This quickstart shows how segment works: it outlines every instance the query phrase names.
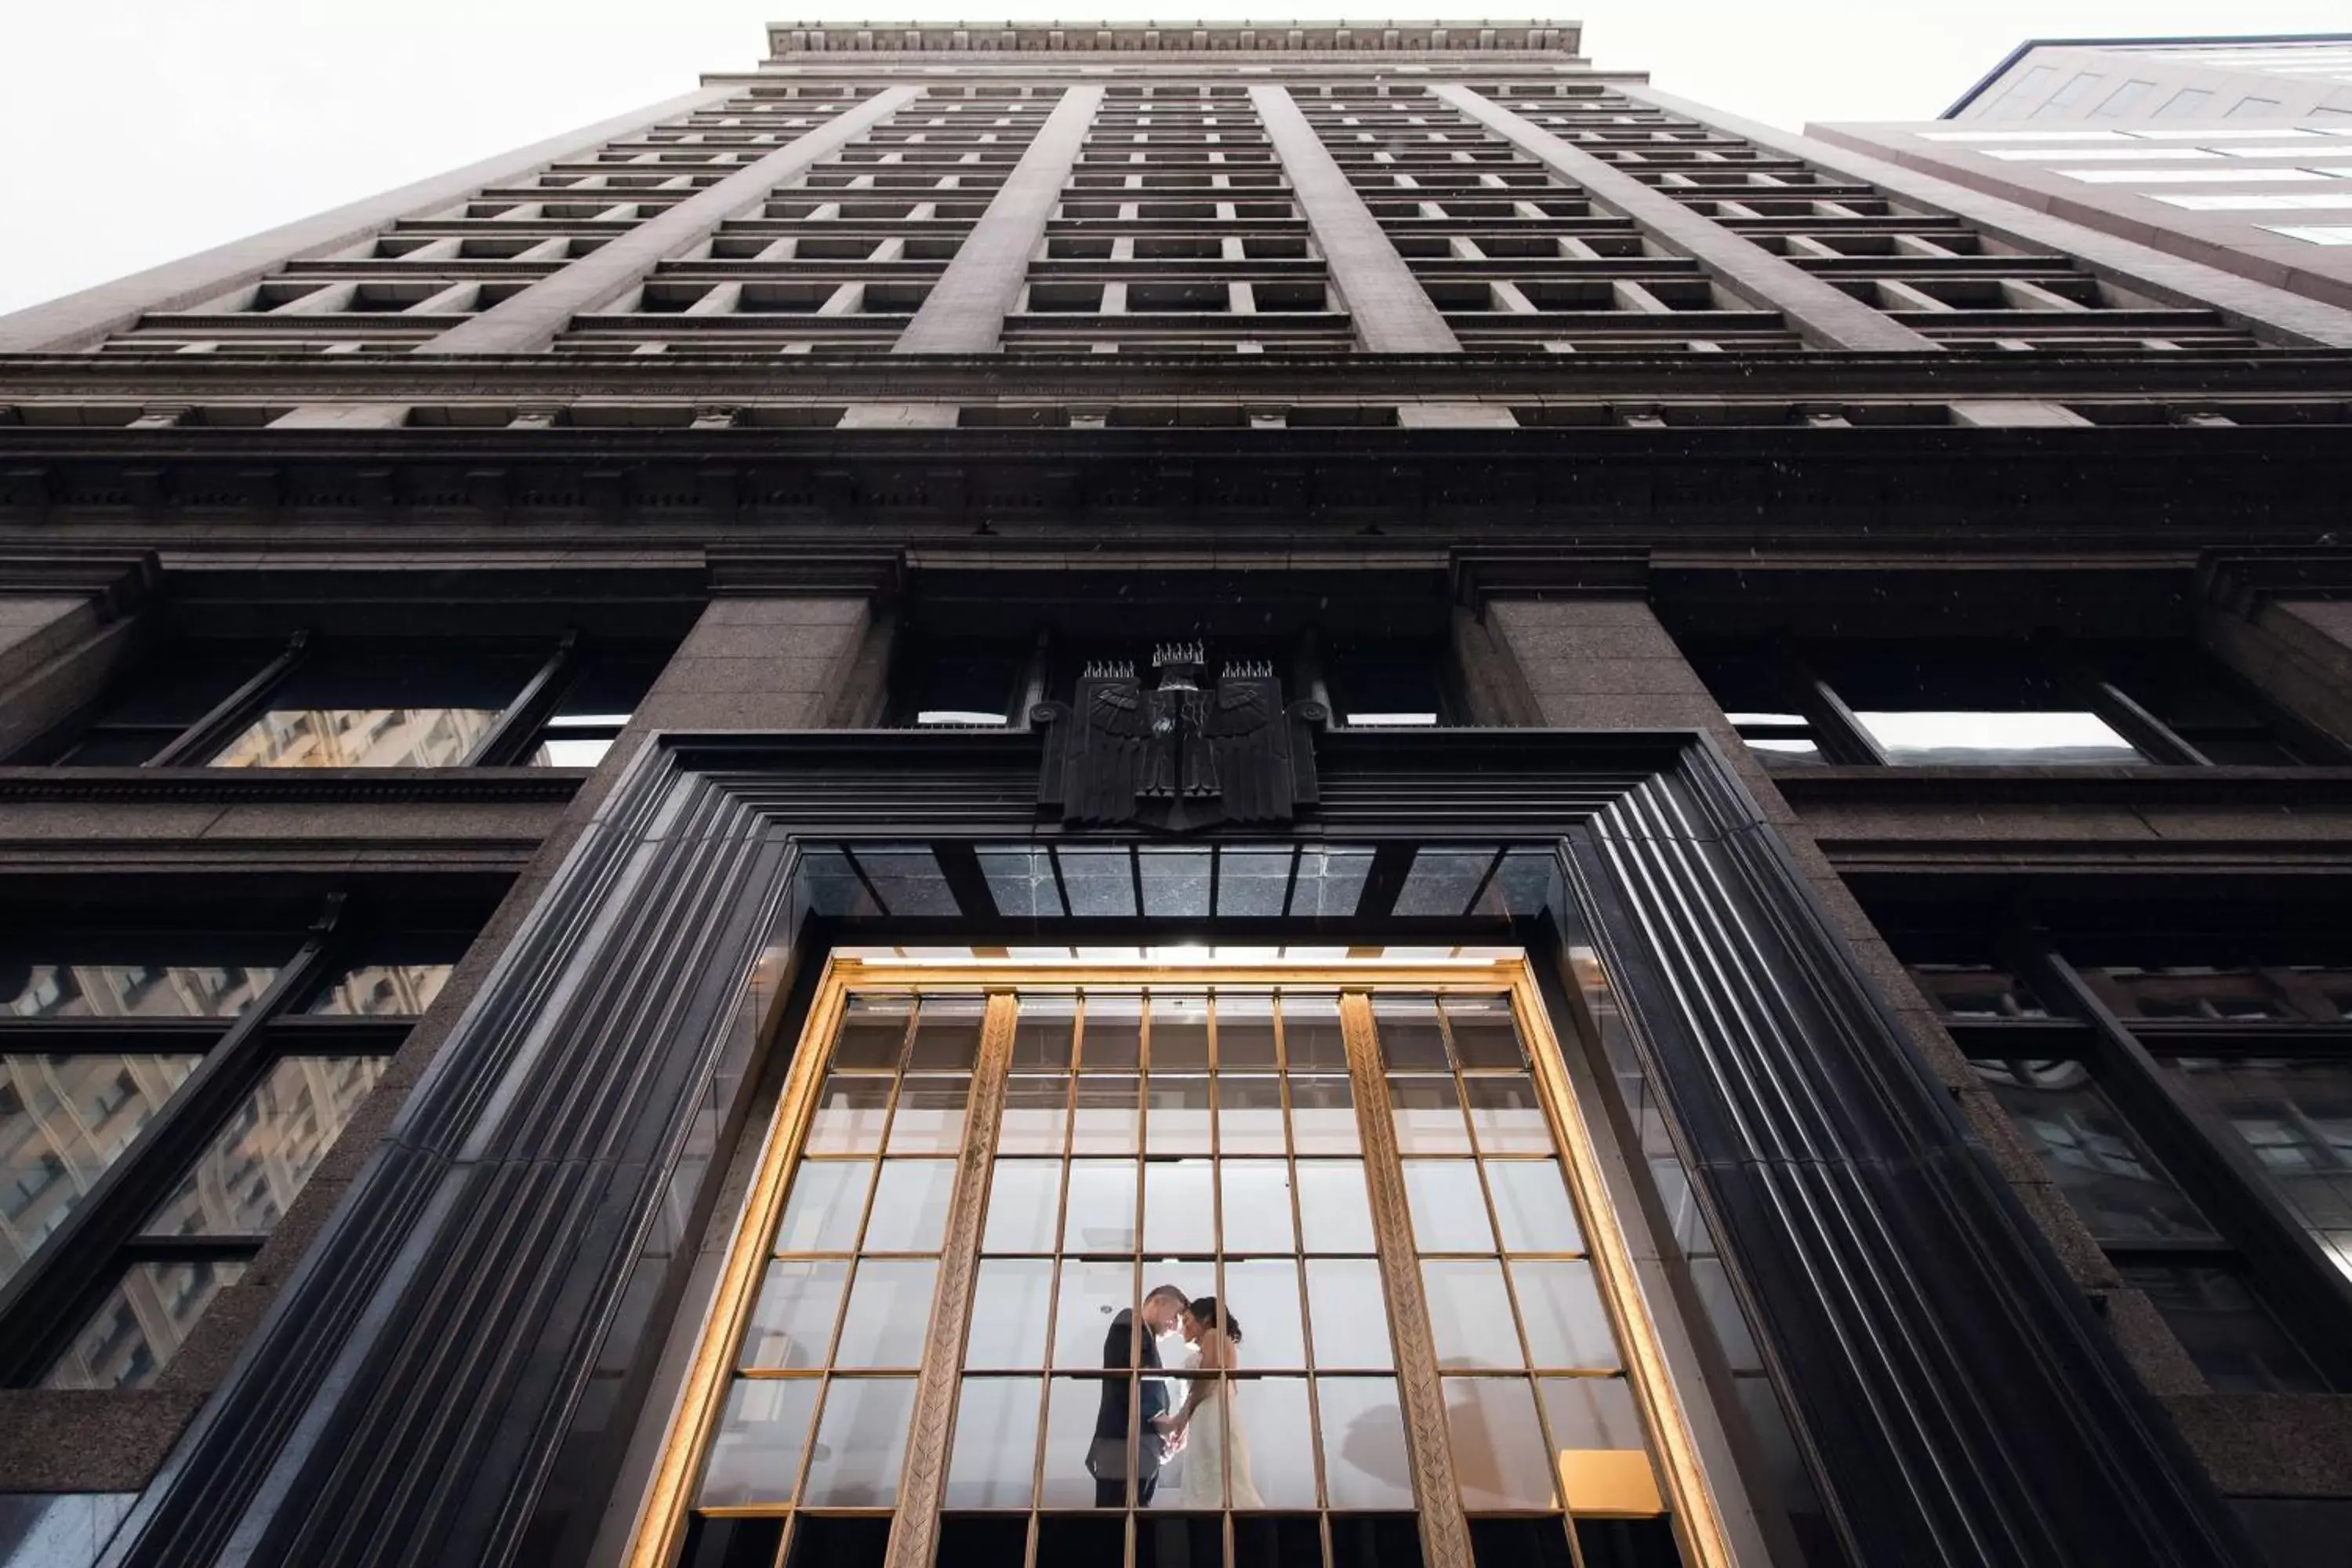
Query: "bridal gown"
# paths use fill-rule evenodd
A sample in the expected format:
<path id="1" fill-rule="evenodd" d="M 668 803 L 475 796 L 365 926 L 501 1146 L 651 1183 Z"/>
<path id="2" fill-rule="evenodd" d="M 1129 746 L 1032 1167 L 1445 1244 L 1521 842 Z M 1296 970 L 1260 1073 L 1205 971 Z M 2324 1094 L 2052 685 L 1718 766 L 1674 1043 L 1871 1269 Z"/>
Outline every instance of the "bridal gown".
<path id="1" fill-rule="evenodd" d="M 1188 1425 L 1178 1505 L 1185 1510 L 1257 1509 L 1265 1506 L 1255 1485 L 1246 1427 L 1237 1419 L 1227 1422 L 1236 1390 L 1229 1382 L 1221 1398 L 1213 1394 L 1196 1408 Z M 1229 1473 L 1230 1501 L 1220 1497 L 1219 1474 Z M 1187 1359 L 1187 1369 L 1197 1369 L 1200 1360 L 1197 1351 Z M 1229 1472 L 1225 1458 L 1230 1448 Z"/>

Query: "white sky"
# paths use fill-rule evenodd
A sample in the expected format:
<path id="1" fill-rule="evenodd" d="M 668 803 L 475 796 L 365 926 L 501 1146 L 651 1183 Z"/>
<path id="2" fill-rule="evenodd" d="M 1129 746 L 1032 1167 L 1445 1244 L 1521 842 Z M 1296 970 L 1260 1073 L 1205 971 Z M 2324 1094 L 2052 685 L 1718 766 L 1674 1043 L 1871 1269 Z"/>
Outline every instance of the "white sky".
<path id="1" fill-rule="evenodd" d="M 806 15 L 781 0 L 0 0 L 0 313 L 81 288 L 689 90 L 700 71 L 750 68 L 763 55 L 763 23 Z M 2344 30 L 2346 0 L 1595 0 L 1549 13 L 1584 20 L 1585 53 L 1601 67 L 1648 69 L 1664 89 L 1786 126 L 1814 121 L 1930 118 L 2026 37 Z M 1019 5 L 1017 16 L 1164 17 L 1176 7 L 1098 0 L 1089 7 Z M 947 20 L 977 12 L 953 0 L 875 0 L 890 19 Z M 1495 4 L 1410 0 L 1396 14 L 1468 18 L 1500 12 Z M 1266 18 L 1276 8 L 1236 1 L 1199 10 L 1210 18 Z M 855 16 L 855 6 L 826 5 L 818 15 Z"/>

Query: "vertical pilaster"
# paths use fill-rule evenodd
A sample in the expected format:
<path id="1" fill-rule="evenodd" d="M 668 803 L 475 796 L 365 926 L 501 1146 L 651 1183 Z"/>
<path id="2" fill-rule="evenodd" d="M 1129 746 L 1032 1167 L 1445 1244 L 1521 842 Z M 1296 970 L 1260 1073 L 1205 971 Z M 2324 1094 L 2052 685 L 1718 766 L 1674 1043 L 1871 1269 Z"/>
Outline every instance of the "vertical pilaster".
<path id="1" fill-rule="evenodd" d="M 661 262 L 709 237 L 721 225 L 751 209 L 779 187 L 921 97 L 921 87 L 896 86 L 882 90 L 681 203 L 612 239 L 593 252 L 422 345 L 416 352 L 426 354 L 508 354 L 531 353 L 546 348 L 577 313 L 611 299 L 651 274 Z"/>
<path id="2" fill-rule="evenodd" d="M 143 568 L 127 573 L 111 564 L 98 567 L 105 580 L 86 585 L 63 579 L 43 587 L 29 580 L 14 592 L 0 591 L 0 761 L 100 696 L 112 675 L 136 650 L 138 632 L 135 612 L 147 583 Z"/>
<path id="3" fill-rule="evenodd" d="M 1042 239 L 1105 94 L 1098 85 L 1068 88 L 893 348 L 894 353 L 982 353 L 999 351 L 1003 319 L 1017 301 L 1033 256 Z"/>
<path id="4" fill-rule="evenodd" d="M 1259 83 L 1249 89 L 1252 101 L 1327 263 L 1330 279 L 1348 305 L 1360 345 L 1373 353 L 1460 353 L 1458 339 L 1283 86 Z"/>
<path id="5" fill-rule="evenodd" d="M 1778 310 L 1806 342 L 1818 348 L 1920 353 L 1939 352 L 1942 346 L 1702 216 L 1581 148 L 1578 148 L 1465 85 L 1447 83 L 1431 88 L 1431 94 L 1494 132 L 1562 179 L 1580 186 L 1594 201 L 1628 217 L 1663 248 L 1691 258 L 1710 277 L 1763 308 Z"/>

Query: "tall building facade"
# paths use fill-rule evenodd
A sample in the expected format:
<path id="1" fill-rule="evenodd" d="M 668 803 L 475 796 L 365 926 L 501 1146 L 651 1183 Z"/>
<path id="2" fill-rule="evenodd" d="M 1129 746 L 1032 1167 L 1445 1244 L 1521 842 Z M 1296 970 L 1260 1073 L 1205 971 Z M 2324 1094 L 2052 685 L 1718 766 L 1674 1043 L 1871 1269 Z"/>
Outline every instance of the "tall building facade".
<path id="1" fill-rule="evenodd" d="M 1584 59 L 1574 23 L 1107 25 L 777 25 L 764 62 L 635 113 L 0 321 L 0 1563 L 1256 1568 L 2334 1563 L 2352 1515 L 2352 545 L 2343 536 L 2352 311 L 2322 297 L 1687 102 Z"/>

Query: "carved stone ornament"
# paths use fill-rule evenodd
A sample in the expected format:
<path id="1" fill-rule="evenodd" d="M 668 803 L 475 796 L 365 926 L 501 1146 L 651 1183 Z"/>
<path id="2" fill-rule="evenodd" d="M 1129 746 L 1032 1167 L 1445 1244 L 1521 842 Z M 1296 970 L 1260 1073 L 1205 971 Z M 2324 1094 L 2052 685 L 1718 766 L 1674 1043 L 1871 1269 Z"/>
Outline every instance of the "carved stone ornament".
<path id="1" fill-rule="evenodd" d="M 1038 796 L 1042 805 L 1059 807 L 1068 826 L 1138 826 L 1178 834 L 1222 825 L 1288 824 L 1299 805 L 1318 797 L 1311 736 L 1328 713 L 1318 701 L 1284 702 L 1280 681 L 1266 663 L 1230 663 L 1213 684 L 1202 683 L 1207 662 L 1202 644 L 1160 646 L 1153 654 L 1158 684 L 1146 689 L 1131 664 L 1098 662 L 1087 666 L 1071 704 L 1042 703 L 1031 714 L 1046 740 Z"/>

